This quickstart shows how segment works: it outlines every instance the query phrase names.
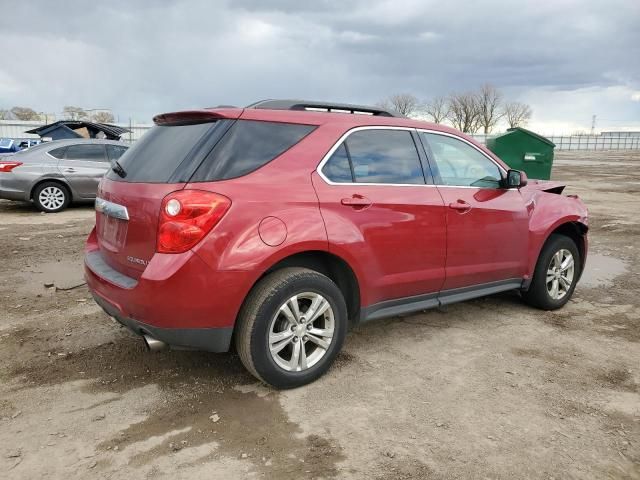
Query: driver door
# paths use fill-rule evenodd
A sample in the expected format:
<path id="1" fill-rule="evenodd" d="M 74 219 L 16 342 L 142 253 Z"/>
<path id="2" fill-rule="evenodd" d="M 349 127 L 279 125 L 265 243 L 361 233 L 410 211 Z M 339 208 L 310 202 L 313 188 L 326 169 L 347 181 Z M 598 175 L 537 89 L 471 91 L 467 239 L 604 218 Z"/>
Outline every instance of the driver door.
<path id="1" fill-rule="evenodd" d="M 434 178 L 446 206 L 447 230 L 446 279 L 442 290 L 446 290 L 481 285 L 499 281 L 521 279 L 525 275 L 528 245 L 528 211 L 518 189 L 505 189 L 500 186 L 501 170 L 496 163 L 477 147 L 457 137 L 435 133 L 420 132 L 420 136 L 427 151 Z"/>

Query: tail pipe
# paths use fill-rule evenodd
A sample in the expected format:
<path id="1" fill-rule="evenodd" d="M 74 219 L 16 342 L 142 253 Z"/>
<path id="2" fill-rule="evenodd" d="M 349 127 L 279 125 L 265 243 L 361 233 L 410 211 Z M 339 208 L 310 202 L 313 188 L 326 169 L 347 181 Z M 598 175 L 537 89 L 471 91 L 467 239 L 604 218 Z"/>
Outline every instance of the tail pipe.
<path id="1" fill-rule="evenodd" d="M 147 349 L 150 351 L 159 351 L 164 349 L 169 346 L 165 343 L 150 336 L 151 335 L 144 334 L 143 339 Z"/>

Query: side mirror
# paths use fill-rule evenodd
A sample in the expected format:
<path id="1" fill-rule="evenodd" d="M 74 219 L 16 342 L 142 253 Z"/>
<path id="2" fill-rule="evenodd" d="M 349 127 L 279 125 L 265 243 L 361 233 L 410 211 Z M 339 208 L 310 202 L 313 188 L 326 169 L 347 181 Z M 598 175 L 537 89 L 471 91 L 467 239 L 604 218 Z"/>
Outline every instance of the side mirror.
<path id="1" fill-rule="evenodd" d="M 528 182 L 527 176 L 525 172 L 511 169 L 508 170 L 506 179 L 504 181 L 506 188 L 520 188 L 526 186 Z"/>

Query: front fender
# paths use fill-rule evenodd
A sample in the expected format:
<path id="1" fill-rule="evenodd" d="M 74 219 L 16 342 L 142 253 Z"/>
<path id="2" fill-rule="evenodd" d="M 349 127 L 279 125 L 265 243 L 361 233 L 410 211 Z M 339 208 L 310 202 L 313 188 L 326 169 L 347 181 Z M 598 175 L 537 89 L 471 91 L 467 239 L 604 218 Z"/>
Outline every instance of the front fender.
<path id="1" fill-rule="evenodd" d="M 538 258 L 545 243 L 551 234 L 566 224 L 580 224 L 586 229 L 588 225 L 588 209 L 577 196 L 564 196 L 552 193 L 542 192 L 536 192 L 530 199 L 529 207 L 530 211 L 528 260 L 527 267 L 527 278 L 532 278 Z"/>

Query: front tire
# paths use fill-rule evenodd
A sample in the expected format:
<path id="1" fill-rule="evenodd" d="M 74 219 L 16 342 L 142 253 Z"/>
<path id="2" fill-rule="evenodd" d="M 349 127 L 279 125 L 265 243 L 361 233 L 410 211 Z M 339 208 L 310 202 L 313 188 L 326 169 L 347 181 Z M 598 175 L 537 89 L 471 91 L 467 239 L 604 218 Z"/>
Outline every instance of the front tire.
<path id="1" fill-rule="evenodd" d="M 342 347 L 347 329 L 347 309 L 342 293 L 333 281 L 318 272 L 302 268 L 284 268 L 268 275 L 255 286 L 248 296 L 239 314 L 235 343 L 242 363 L 258 379 L 277 388 L 293 388 L 313 382 L 328 370 Z"/>
<path id="2" fill-rule="evenodd" d="M 39 210 L 46 213 L 57 213 L 67 208 L 71 200 L 71 196 L 69 190 L 64 186 L 56 182 L 44 182 L 35 189 L 33 196 L 34 203 Z"/>
<path id="3" fill-rule="evenodd" d="M 534 307 L 546 310 L 555 310 L 560 308 L 568 302 L 574 292 L 580 273 L 581 264 L 579 251 L 574 241 L 569 237 L 553 233 L 545 244 L 540 254 L 529 290 L 522 293 L 524 300 Z"/>

